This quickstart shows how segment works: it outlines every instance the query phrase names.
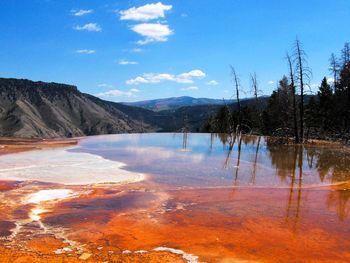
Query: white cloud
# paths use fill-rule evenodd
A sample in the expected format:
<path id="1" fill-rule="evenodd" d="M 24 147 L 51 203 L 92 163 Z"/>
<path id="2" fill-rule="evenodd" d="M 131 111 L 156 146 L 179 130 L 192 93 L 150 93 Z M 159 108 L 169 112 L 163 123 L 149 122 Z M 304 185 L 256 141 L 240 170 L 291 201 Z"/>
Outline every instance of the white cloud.
<path id="1" fill-rule="evenodd" d="M 309 86 L 311 89 L 315 89 L 319 88 L 320 85 L 317 83 L 313 83 L 309 84 Z"/>
<path id="2" fill-rule="evenodd" d="M 143 52 L 143 49 L 139 48 L 134 48 L 130 50 L 130 52 L 135 53 L 139 53 Z"/>
<path id="3" fill-rule="evenodd" d="M 212 80 L 208 82 L 207 81 L 207 85 L 212 86 L 217 86 L 219 84 L 216 80 Z"/>
<path id="4" fill-rule="evenodd" d="M 268 82 L 269 85 L 273 85 L 275 82 L 271 80 L 269 81 Z"/>
<path id="5" fill-rule="evenodd" d="M 169 26 L 165 24 L 155 23 L 141 23 L 143 24 L 138 24 L 131 27 L 132 30 L 142 36 L 144 39 L 137 42 L 138 44 L 143 45 L 154 42 L 165 42 L 168 40 L 168 36 L 169 36 L 174 33 L 173 32 L 169 27 Z"/>
<path id="6" fill-rule="evenodd" d="M 112 97 L 132 97 L 136 95 L 134 94 L 140 92 L 140 90 L 136 89 L 131 89 L 127 91 L 117 90 L 119 89 L 113 89 L 115 90 L 110 90 L 108 91 L 95 94 L 95 96 L 100 97 L 105 97 L 103 98 Z"/>
<path id="7" fill-rule="evenodd" d="M 203 71 L 199 70 L 192 70 L 192 71 L 185 73 L 179 74 L 176 79 L 176 82 L 181 83 L 193 83 L 193 78 L 204 78 L 206 75 Z"/>
<path id="8" fill-rule="evenodd" d="M 321 85 L 320 83 L 311 83 L 310 85 L 309 83 L 309 88 L 313 91 L 314 91 L 318 90 Z M 330 86 L 331 85 L 334 83 L 334 78 L 327 78 L 327 82 Z"/>
<path id="9" fill-rule="evenodd" d="M 191 91 L 198 90 L 200 89 L 196 86 L 189 86 L 191 87 L 181 88 L 182 91 Z"/>
<path id="10" fill-rule="evenodd" d="M 333 84 L 334 82 L 334 78 L 327 78 L 327 83 L 329 84 Z"/>
<path id="11" fill-rule="evenodd" d="M 128 85 L 137 85 L 141 83 L 151 83 L 151 82 L 143 77 L 137 76 L 139 77 L 137 77 L 133 79 L 127 80 L 126 83 Z"/>
<path id="12" fill-rule="evenodd" d="M 103 83 L 96 85 L 101 88 L 112 88 L 112 85 L 106 84 L 107 83 Z"/>
<path id="13" fill-rule="evenodd" d="M 71 10 L 72 15 L 77 16 L 82 16 L 93 13 L 95 11 L 91 9 L 87 10 L 82 9 L 80 10 Z"/>
<path id="14" fill-rule="evenodd" d="M 97 52 L 95 50 L 83 49 L 79 49 L 81 50 L 76 50 L 76 53 L 81 54 L 93 54 Z"/>
<path id="15" fill-rule="evenodd" d="M 137 76 L 136 78 L 132 79 L 126 81 L 126 84 L 130 85 L 147 84 L 152 84 L 159 83 L 162 81 L 173 81 L 179 83 L 193 83 L 193 79 L 197 78 L 198 79 L 203 78 L 207 75 L 202 71 L 197 69 L 198 70 L 193 70 L 189 72 L 178 74 L 180 75 L 176 75 L 165 73 L 145 73 L 141 76 Z"/>
<path id="16" fill-rule="evenodd" d="M 158 83 L 164 80 L 170 81 L 174 81 L 175 79 L 174 75 L 169 74 L 165 73 L 158 74 L 150 73 L 146 73 L 141 76 L 135 77 L 137 78 L 131 79 L 126 81 L 126 84 L 131 85 L 137 85 L 143 83 L 148 84 L 152 83 L 150 84 Z"/>
<path id="17" fill-rule="evenodd" d="M 185 73 L 180 74 L 179 77 L 182 78 L 186 78 L 197 77 L 201 78 L 206 76 L 206 75 L 203 71 L 199 70 L 192 70 L 192 71 Z"/>
<path id="18" fill-rule="evenodd" d="M 119 60 L 118 64 L 123 65 L 135 65 L 139 63 L 135 61 L 130 61 L 122 59 L 120 60 Z"/>
<path id="19" fill-rule="evenodd" d="M 98 32 L 102 31 L 102 28 L 96 23 L 90 23 L 86 24 L 82 26 L 78 26 L 74 27 L 75 30 L 82 31 L 91 31 Z"/>
<path id="20" fill-rule="evenodd" d="M 133 89 L 130 89 L 130 92 L 136 93 L 140 92 L 140 90 L 135 88 L 131 88 Z"/>
<path id="21" fill-rule="evenodd" d="M 160 18 L 164 18 L 165 16 L 165 11 L 168 11 L 172 9 L 172 5 L 164 5 L 160 2 L 153 4 L 147 4 L 143 6 L 137 7 L 133 7 L 129 9 L 122 11 L 119 12 L 121 16 L 120 19 L 123 20 L 146 21 L 147 21 Z"/>

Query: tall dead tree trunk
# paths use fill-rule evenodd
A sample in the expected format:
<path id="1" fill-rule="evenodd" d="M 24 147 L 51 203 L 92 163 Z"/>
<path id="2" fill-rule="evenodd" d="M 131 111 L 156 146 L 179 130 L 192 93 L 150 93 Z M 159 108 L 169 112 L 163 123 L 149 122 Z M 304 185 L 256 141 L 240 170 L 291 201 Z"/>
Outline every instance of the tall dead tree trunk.
<path id="1" fill-rule="evenodd" d="M 299 72 L 300 90 L 300 138 L 301 142 L 303 142 L 304 132 L 304 86 L 303 73 L 303 69 L 302 62 L 300 45 L 299 40 L 296 40 L 297 54 L 298 66 Z"/>
<path id="2" fill-rule="evenodd" d="M 329 58 L 330 66 L 330 70 L 333 76 L 333 91 L 336 92 L 336 90 L 338 79 L 339 70 L 340 70 L 339 62 L 336 56 L 332 52 L 330 59 Z"/>
<path id="3" fill-rule="evenodd" d="M 299 123 L 300 121 L 300 127 L 299 139 L 301 143 L 303 143 L 304 137 L 304 98 L 305 80 L 309 81 L 311 77 L 311 71 L 307 66 L 307 64 L 306 55 L 304 51 L 301 47 L 301 43 L 297 38 L 295 42 L 295 47 L 294 54 L 296 65 L 296 72 L 298 76 L 299 85 L 300 89 L 300 105 L 299 109 L 300 117 Z"/>
<path id="4" fill-rule="evenodd" d="M 261 132 L 263 128 L 263 121 L 261 108 L 259 104 L 259 94 L 261 94 L 261 90 L 259 90 L 259 87 L 256 73 L 254 71 L 254 73 L 250 75 L 252 90 L 255 100 L 255 107 L 256 113 L 258 117 L 258 123 L 260 131 Z"/>
<path id="5" fill-rule="evenodd" d="M 239 79 L 233 66 L 229 66 L 231 67 L 231 72 L 235 86 L 236 96 L 238 112 L 238 123 L 236 131 L 239 132 L 241 128 L 241 106 L 240 101 L 239 88 L 240 84 L 239 83 Z"/>
<path id="6" fill-rule="evenodd" d="M 255 73 L 250 75 L 252 86 L 253 93 L 255 100 L 256 106 L 258 106 L 258 86 L 256 73 L 254 72 Z"/>
<path id="7" fill-rule="evenodd" d="M 290 56 L 287 52 L 287 58 L 289 69 L 290 78 L 291 84 L 292 95 L 293 105 L 293 119 L 294 131 L 295 143 L 299 143 L 298 127 L 297 122 L 297 115 L 296 96 L 296 90 L 294 77 L 293 64 Z"/>

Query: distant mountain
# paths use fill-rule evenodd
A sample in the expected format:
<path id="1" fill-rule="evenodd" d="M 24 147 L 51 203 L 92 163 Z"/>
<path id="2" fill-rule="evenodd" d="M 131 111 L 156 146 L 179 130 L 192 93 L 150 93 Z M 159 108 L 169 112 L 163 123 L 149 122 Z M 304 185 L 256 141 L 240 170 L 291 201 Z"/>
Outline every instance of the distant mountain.
<path id="1" fill-rule="evenodd" d="M 225 101 L 222 99 L 196 98 L 195 98 L 187 96 L 183 96 L 181 97 L 176 97 L 160 99 L 142 101 L 127 103 L 123 103 L 126 105 L 140 107 L 154 111 L 173 110 L 186 106 L 211 105 L 224 105 L 224 103 L 228 103 L 229 104 L 235 102 L 232 100 Z"/>
<path id="2" fill-rule="evenodd" d="M 157 127 L 140 121 L 143 117 L 137 118 L 133 118 L 128 115 L 129 111 L 142 116 L 152 116 L 153 112 L 138 108 L 106 102 L 90 95 L 79 92 L 75 86 L 53 83 L 36 82 L 20 79 L 8 79 L 0 78 L 0 136 L 31 137 L 40 137 L 44 138 L 77 136 L 101 134 L 123 133 L 161 130 Z"/>

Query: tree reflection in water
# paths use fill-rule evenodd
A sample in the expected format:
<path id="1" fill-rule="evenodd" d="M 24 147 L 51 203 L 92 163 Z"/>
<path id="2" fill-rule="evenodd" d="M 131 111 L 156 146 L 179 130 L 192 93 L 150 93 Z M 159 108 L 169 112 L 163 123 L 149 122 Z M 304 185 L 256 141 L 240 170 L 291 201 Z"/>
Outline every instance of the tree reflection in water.
<path id="1" fill-rule="evenodd" d="M 342 221 L 346 220 L 348 216 L 350 211 L 350 207 L 347 204 L 350 198 L 350 190 L 348 189 L 339 189 L 331 191 L 330 191 L 328 196 L 328 200 L 327 204 L 328 208 L 332 208 L 334 207 L 340 220 Z"/>
<path id="2" fill-rule="evenodd" d="M 342 184 L 337 187 L 331 187 L 328 198 L 327 205 L 329 209 L 335 209 L 340 220 L 345 220 L 349 215 L 350 183 L 350 157 L 347 149 L 340 146 L 298 145 L 276 145 L 264 137 L 229 134 L 215 134 L 224 146 L 227 146 L 223 168 L 229 169 L 230 163 L 233 158 L 236 159 L 233 166 L 234 170 L 233 179 L 234 186 L 238 186 L 239 182 L 239 173 L 242 158 L 247 158 L 241 154 L 246 152 L 248 147 L 254 146 L 254 154 L 249 162 L 245 162 L 244 165 L 251 165 L 251 171 L 249 184 L 254 186 L 259 175 L 259 153 L 266 163 L 266 156 L 270 162 L 270 166 L 275 168 L 275 175 L 289 186 L 286 213 L 286 220 L 293 223 L 293 226 L 296 230 L 299 221 L 305 187 L 310 187 L 310 182 L 303 182 L 306 175 L 310 181 L 317 185 L 317 181 L 326 185 L 333 184 Z M 213 146 L 214 135 L 211 135 L 211 150 Z M 232 156 L 235 148 L 237 152 L 236 158 Z M 317 176 L 317 178 L 310 178 L 310 176 Z M 234 147 L 237 141 L 237 148 Z M 262 148 L 262 144 L 266 146 Z"/>

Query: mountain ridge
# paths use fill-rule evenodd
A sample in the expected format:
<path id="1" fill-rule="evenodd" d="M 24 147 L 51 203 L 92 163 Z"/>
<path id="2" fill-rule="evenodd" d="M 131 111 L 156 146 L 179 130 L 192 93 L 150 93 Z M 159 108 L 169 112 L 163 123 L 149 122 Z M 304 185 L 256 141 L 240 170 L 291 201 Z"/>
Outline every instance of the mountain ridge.
<path id="1" fill-rule="evenodd" d="M 157 99 L 147 100 L 132 102 L 119 102 L 126 105 L 139 107 L 155 111 L 170 110 L 174 110 L 186 106 L 210 105 L 219 105 L 230 104 L 236 101 L 234 100 L 215 99 L 207 98 L 196 98 L 188 96 L 182 96 L 178 97 L 173 97 Z"/>
<path id="2" fill-rule="evenodd" d="M 89 135 L 136 132 L 151 131 L 156 131 L 160 128 L 144 123 L 140 126 L 140 121 L 129 117 L 128 114 L 96 97 L 80 92 L 76 86 L 58 83 L 35 82 L 27 79 L 0 78 L 0 135 L 4 136 L 19 137 L 40 137 L 44 138 L 61 137 L 75 137 Z"/>

